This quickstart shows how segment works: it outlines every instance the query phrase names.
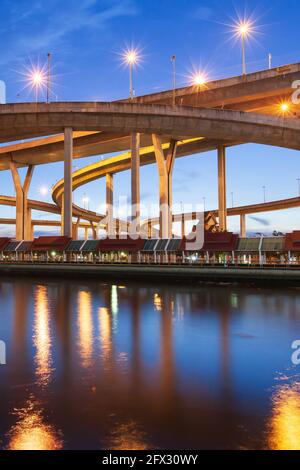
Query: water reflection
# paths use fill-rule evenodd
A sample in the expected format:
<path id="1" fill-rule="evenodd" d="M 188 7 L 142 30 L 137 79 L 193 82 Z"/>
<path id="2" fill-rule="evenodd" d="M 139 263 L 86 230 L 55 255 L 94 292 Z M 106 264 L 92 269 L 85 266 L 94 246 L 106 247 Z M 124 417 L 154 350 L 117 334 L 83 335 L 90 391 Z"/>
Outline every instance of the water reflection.
<path id="1" fill-rule="evenodd" d="M 0 443 L 6 448 L 16 449 L 103 448 L 127 449 L 170 448 L 252 448 L 295 449 L 300 447 L 300 387 L 298 379 L 272 393 L 278 371 L 283 373 L 290 365 L 290 346 L 300 325 L 300 293 L 247 288 L 206 286 L 202 287 L 128 284 L 121 286 L 89 282 L 88 286 L 80 282 L 39 282 L 14 280 L 0 288 L 2 309 L 0 326 L 5 325 L 10 360 L 7 369 L 0 369 L 0 396 L 5 398 L 0 405 Z M 268 425 L 268 436 L 266 441 L 266 421 Z"/>
<path id="2" fill-rule="evenodd" d="M 93 349 L 93 327 L 92 310 L 92 306 L 91 293 L 87 291 L 80 290 L 78 296 L 78 336 L 79 350 L 82 363 L 83 367 L 87 368 L 91 366 Z"/>
<path id="3" fill-rule="evenodd" d="M 104 307 L 103 307 L 99 309 L 99 320 L 100 338 L 102 351 L 102 355 L 105 361 L 109 358 L 112 348 L 112 341 L 111 334 L 112 330 L 111 325 L 111 316 L 110 316 L 108 308 Z"/>
<path id="4" fill-rule="evenodd" d="M 122 451 L 127 450 L 131 451 L 148 450 L 154 448 L 149 443 L 145 432 L 141 430 L 141 426 L 137 423 L 133 421 L 127 423 L 119 424 L 116 429 L 112 431 L 111 439 L 107 442 L 107 449 L 114 450 Z"/>
<path id="5" fill-rule="evenodd" d="M 37 286 L 34 296 L 35 296 L 34 323 L 34 345 L 36 349 L 35 361 L 36 363 L 36 373 L 40 385 L 47 385 L 51 377 L 52 367 L 52 361 L 51 348 L 52 344 L 50 332 L 50 327 L 49 310 L 47 288 L 44 286 Z"/>
<path id="6" fill-rule="evenodd" d="M 53 426 L 47 423 L 47 422 L 43 416 L 41 410 L 33 397 L 31 397 L 26 403 L 24 408 L 13 411 L 17 419 L 17 423 L 14 425 L 9 433 L 9 437 L 10 441 L 8 446 L 8 450 L 57 450 L 61 449 L 63 445 L 59 433 L 57 433 Z"/>
<path id="7" fill-rule="evenodd" d="M 300 383 L 298 382 L 288 385 L 280 386 L 272 398 L 273 408 L 270 424 L 269 426 L 270 430 L 269 432 L 268 447 L 273 450 L 291 450 L 293 451 L 300 450 Z"/>

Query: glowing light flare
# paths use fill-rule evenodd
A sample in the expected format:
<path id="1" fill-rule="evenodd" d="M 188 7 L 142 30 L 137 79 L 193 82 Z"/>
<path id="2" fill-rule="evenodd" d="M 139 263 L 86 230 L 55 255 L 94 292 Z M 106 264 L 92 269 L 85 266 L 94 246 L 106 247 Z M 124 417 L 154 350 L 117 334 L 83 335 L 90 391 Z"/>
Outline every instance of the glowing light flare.
<path id="1" fill-rule="evenodd" d="M 291 114 L 291 104 L 287 101 L 282 101 L 276 105 L 277 110 L 277 114 L 284 116 L 290 114 Z"/>
<path id="2" fill-rule="evenodd" d="M 124 51 L 122 55 L 124 64 L 129 65 L 131 66 L 136 65 L 140 62 L 141 58 L 140 54 L 137 49 L 128 49 Z"/>
<path id="3" fill-rule="evenodd" d="M 250 36 L 255 33 L 255 26 L 253 21 L 249 20 L 242 20 L 240 19 L 234 23 L 232 28 L 233 30 L 234 35 L 238 38 L 242 38 L 244 39 Z"/>
<path id="4" fill-rule="evenodd" d="M 192 75 L 191 80 L 192 85 L 197 86 L 202 86 L 206 84 L 208 80 L 206 75 L 204 73 L 200 72 L 196 72 Z"/>
<path id="5" fill-rule="evenodd" d="M 42 186 L 39 191 L 42 196 L 46 196 L 49 192 L 49 190 L 46 186 Z"/>
<path id="6" fill-rule="evenodd" d="M 280 107 L 280 108 L 282 112 L 287 112 L 289 109 L 289 105 L 286 103 L 282 103 Z"/>
<path id="7" fill-rule="evenodd" d="M 251 31 L 251 24 L 248 22 L 244 22 L 239 25 L 238 26 L 238 33 L 242 36 L 247 36 Z"/>

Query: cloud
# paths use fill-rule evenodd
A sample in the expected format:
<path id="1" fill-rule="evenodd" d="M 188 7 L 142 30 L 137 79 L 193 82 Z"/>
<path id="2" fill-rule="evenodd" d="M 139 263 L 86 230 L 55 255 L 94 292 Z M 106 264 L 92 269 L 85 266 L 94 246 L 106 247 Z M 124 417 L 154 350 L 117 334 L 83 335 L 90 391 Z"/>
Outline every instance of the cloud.
<path id="1" fill-rule="evenodd" d="M 269 221 L 266 219 L 250 216 L 249 217 L 249 218 L 257 222 L 263 226 L 267 226 L 266 227 L 271 225 L 270 221 Z"/>
<path id="2" fill-rule="evenodd" d="M 210 19 L 213 13 L 213 10 L 209 7 L 203 6 L 201 7 L 200 7 L 195 11 L 193 15 L 195 19 L 200 20 L 206 20 Z"/>
<path id="3" fill-rule="evenodd" d="M 138 13 L 134 0 L 82 0 L 74 5 L 74 0 L 49 0 L 41 6 L 41 1 L 32 2 L 29 9 L 27 0 L 21 0 L 17 5 L 12 1 L 10 9 L 6 13 L 6 24 L 0 32 L 0 41 L 8 46 L 4 49 L 8 52 L 2 52 L 0 60 L 1 65 L 38 52 L 42 50 L 62 48 L 69 44 L 72 45 L 72 39 L 87 38 L 87 42 L 92 39 L 92 32 L 100 32 L 99 41 L 106 36 L 102 34 L 111 28 L 114 21 L 119 18 L 132 16 Z"/>

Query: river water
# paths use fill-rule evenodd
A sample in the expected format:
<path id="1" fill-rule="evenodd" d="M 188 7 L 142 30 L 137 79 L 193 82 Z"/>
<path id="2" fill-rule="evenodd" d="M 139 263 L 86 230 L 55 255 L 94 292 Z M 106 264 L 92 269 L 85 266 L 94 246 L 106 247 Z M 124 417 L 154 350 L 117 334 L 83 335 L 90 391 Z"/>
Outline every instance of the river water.
<path id="1" fill-rule="evenodd" d="M 0 365 L 0 449 L 272 449 L 300 449 L 300 366 L 293 365 L 291 344 L 300 337 L 300 291 L 295 289 L 268 289 L 232 286 L 200 286 L 129 283 L 117 284 L 89 281 L 63 281 L 1 278 L 0 283 L 0 339 L 6 344 L 6 365 Z"/>

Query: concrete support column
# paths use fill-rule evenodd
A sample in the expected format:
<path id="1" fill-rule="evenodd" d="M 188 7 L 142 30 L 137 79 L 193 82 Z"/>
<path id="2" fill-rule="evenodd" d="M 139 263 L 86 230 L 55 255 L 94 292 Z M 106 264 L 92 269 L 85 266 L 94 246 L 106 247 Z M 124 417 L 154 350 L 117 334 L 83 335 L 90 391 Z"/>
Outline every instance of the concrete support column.
<path id="1" fill-rule="evenodd" d="M 73 153 L 73 128 L 67 127 L 64 132 L 65 136 L 64 141 L 64 185 L 63 210 L 63 232 L 64 236 L 72 237 L 72 175 Z"/>
<path id="2" fill-rule="evenodd" d="M 140 133 L 132 133 L 131 136 L 131 198 L 132 214 L 131 212 L 132 220 L 136 220 L 136 232 L 139 233 L 140 231 Z"/>
<path id="3" fill-rule="evenodd" d="M 78 231 L 80 222 L 80 218 L 79 217 L 74 225 L 73 223 L 72 232 L 72 238 L 75 240 L 79 239 L 78 238 Z"/>
<path id="4" fill-rule="evenodd" d="M 161 137 L 157 135 L 153 134 L 152 137 L 155 155 L 158 169 L 159 179 L 159 188 L 160 210 L 160 238 L 172 238 L 173 234 L 172 227 L 173 223 L 172 206 L 172 180 L 175 157 L 176 157 L 177 143 L 175 140 L 171 140 L 166 158 L 163 149 Z"/>
<path id="5" fill-rule="evenodd" d="M 89 228 L 87 227 L 85 227 L 85 240 L 87 241 L 89 238 Z"/>
<path id="6" fill-rule="evenodd" d="M 113 174 L 107 172 L 106 177 L 106 207 L 107 229 L 107 235 L 108 237 L 114 235 L 113 216 Z"/>
<path id="7" fill-rule="evenodd" d="M 185 231 L 185 221 L 184 216 L 182 213 L 181 222 L 181 232 L 182 238 L 184 238 L 186 234 Z"/>
<path id="8" fill-rule="evenodd" d="M 93 240 L 97 240 L 97 231 L 95 227 L 93 222 L 91 220 L 90 223 L 92 231 Z"/>
<path id="9" fill-rule="evenodd" d="M 15 162 L 11 161 L 10 163 L 10 167 L 15 189 L 16 197 L 16 239 L 21 241 L 22 240 L 31 240 L 31 211 L 28 207 L 28 193 L 30 186 L 34 170 L 34 166 L 30 165 L 27 170 L 23 186 L 20 177 Z"/>
<path id="10" fill-rule="evenodd" d="M 218 189 L 219 211 L 219 220 L 220 230 L 223 232 L 227 230 L 227 216 L 226 193 L 226 152 L 224 146 L 220 145 L 218 148 Z"/>
<path id="11" fill-rule="evenodd" d="M 240 217 L 240 237 L 242 238 L 246 238 L 246 214 L 241 214 Z"/>
<path id="12" fill-rule="evenodd" d="M 25 239 L 26 241 L 30 241 L 33 239 L 32 234 L 32 224 L 31 209 L 27 207 L 27 213 L 25 217 Z"/>

